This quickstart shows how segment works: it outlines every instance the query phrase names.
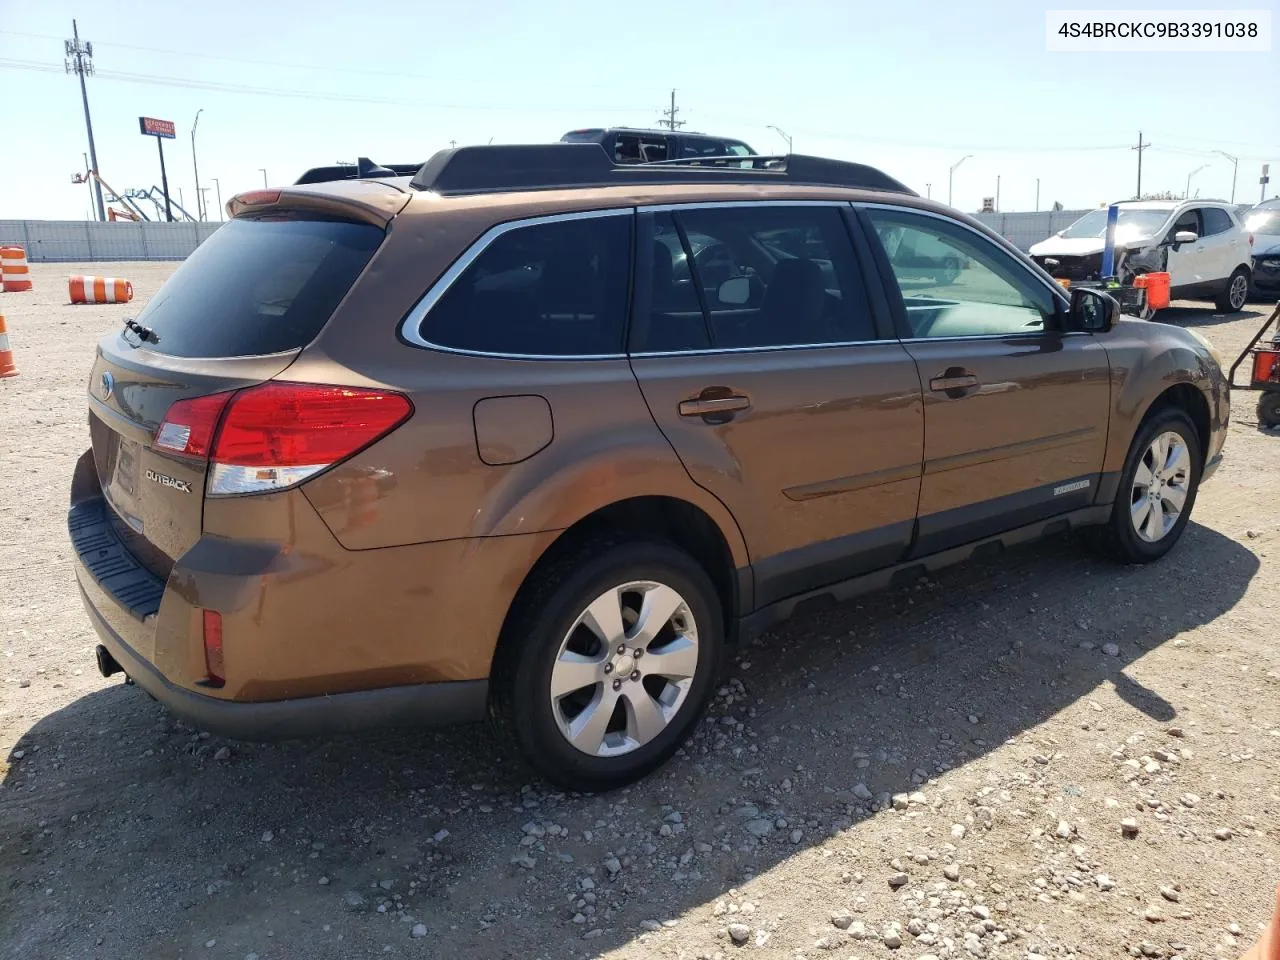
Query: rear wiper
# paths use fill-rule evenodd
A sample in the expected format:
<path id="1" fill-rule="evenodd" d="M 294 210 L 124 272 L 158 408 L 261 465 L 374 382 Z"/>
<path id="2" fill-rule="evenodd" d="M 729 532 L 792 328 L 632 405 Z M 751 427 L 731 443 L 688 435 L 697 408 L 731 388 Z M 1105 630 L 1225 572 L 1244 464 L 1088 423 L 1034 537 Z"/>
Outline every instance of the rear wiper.
<path id="1" fill-rule="evenodd" d="M 124 324 L 126 329 L 136 334 L 143 343 L 147 342 L 158 343 L 159 339 L 154 330 L 131 319 L 125 319 Z"/>

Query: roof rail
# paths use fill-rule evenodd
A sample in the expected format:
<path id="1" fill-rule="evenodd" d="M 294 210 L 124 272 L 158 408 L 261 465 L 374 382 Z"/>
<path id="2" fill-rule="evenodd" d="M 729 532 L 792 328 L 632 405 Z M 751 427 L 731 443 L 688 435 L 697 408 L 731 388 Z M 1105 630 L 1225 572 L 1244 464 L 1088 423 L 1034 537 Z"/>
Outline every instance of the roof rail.
<path id="1" fill-rule="evenodd" d="M 311 168 L 295 181 L 295 185 L 318 183 L 347 179 L 359 179 L 413 175 L 421 168 L 422 164 L 401 164 L 379 165 L 362 156 L 356 164 L 340 164 Z"/>
<path id="2" fill-rule="evenodd" d="M 908 187 L 879 170 L 862 164 L 801 155 L 766 157 L 699 158 L 643 164 L 615 164 L 599 144 L 556 143 L 531 145 L 468 146 L 438 152 L 418 170 L 411 183 L 416 188 L 444 195 L 457 195 L 624 185 L 644 186 L 662 184 L 791 184 L 858 188 L 916 195 Z M 753 163 L 751 168 L 726 165 L 728 160 Z"/>

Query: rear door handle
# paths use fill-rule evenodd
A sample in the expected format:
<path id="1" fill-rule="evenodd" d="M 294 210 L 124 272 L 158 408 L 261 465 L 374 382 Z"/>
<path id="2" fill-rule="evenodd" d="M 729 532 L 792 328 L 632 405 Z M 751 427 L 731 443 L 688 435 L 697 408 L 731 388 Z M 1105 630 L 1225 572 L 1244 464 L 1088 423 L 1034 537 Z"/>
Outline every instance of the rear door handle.
<path id="1" fill-rule="evenodd" d="M 751 405 L 748 397 L 740 395 L 732 395 L 727 397 L 711 398 L 699 398 L 681 401 L 679 405 L 679 414 L 688 417 L 700 416 L 704 417 L 730 413 L 746 409 Z"/>
<path id="2" fill-rule="evenodd" d="M 978 377 L 969 373 L 955 373 L 948 371 L 946 375 L 930 379 L 930 390 L 937 392 L 947 392 L 970 389 L 979 385 Z"/>

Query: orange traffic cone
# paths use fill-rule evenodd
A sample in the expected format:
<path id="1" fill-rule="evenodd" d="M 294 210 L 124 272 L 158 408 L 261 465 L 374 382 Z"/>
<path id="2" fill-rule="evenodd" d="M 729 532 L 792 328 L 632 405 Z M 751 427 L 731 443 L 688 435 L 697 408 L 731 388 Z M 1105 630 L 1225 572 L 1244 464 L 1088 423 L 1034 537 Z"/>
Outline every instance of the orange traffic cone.
<path id="1" fill-rule="evenodd" d="M 19 374 L 13 359 L 13 355 L 10 345 L 4 315 L 0 313 L 0 378 L 11 377 Z"/>

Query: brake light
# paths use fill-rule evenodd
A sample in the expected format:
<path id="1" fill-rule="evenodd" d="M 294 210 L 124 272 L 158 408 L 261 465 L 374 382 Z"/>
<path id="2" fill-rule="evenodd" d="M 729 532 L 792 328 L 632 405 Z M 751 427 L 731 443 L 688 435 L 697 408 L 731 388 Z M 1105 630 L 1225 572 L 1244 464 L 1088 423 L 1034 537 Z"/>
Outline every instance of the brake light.
<path id="1" fill-rule="evenodd" d="M 223 653 L 222 620 L 219 612 L 205 609 L 203 613 L 203 640 L 209 685 L 219 687 L 225 685 L 225 671 Z"/>
<path id="2" fill-rule="evenodd" d="M 396 392 L 373 389 L 271 381 L 242 391 L 221 393 L 175 402 L 157 431 L 153 446 L 158 450 L 212 462 L 207 492 L 211 496 L 266 492 L 288 488 L 351 456 L 403 423 L 414 410 L 408 398 Z"/>
<path id="3" fill-rule="evenodd" d="M 209 456 L 217 424 L 228 401 L 233 396 L 233 392 L 225 392 L 176 402 L 170 408 L 156 435 L 154 446 L 159 449 L 183 456 L 205 459 Z"/>
<path id="4" fill-rule="evenodd" d="M 233 198 L 233 202 L 248 206 L 273 204 L 279 202 L 281 190 L 264 189 L 248 191 L 238 194 Z"/>
<path id="5" fill-rule="evenodd" d="M 293 486 L 351 456 L 403 423 L 413 412 L 409 399 L 399 393 L 375 389 L 280 382 L 270 382 L 236 393 L 227 406 L 215 438 L 210 458 L 212 465 L 207 491 L 211 496 L 269 492 Z"/>

